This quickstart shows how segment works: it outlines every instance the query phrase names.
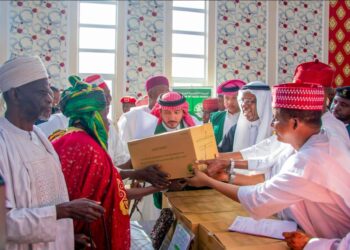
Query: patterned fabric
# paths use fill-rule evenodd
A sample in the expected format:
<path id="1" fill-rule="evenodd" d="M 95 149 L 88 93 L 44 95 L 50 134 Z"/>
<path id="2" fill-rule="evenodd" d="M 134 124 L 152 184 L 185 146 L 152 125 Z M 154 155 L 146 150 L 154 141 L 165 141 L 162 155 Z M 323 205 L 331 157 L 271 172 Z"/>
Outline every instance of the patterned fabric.
<path id="1" fill-rule="evenodd" d="M 329 2 L 329 53 L 328 55 L 329 63 L 335 70 L 335 80 L 333 86 L 337 87 L 342 86 L 350 86 L 350 2 L 347 0 L 333 0 Z"/>
<path id="2" fill-rule="evenodd" d="M 309 62 L 303 63 L 297 66 L 297 67 L 294 74 L 293 81 L 295 83 L 310 83 L 319 84 L 325 87 L 331 87 L 333 82 L 334 76 L 334 71 L 329 65 L 322 63 L 317 60 L 314 62 Z"/>
<path id="3" fill-rule="evenodd" d="M 282 84 L 274 86 L 272 93 L 273 98 L 272 105 L 275 108 L 298 109 L 299 110 L 322 110 L 324 103 L 324 91 L 321 85 L 302 84 L 286 83 L 286 84 Z"/>
<path id="4" fill-rule="evenodd" d="M 103 90 L 95 85 L 91 85 L 83 82 L 78 76 L 69 76 L 69 82 L 73 86 L 63 91 L 60 106 L 64 115 L 69 118 L 69 126 L 72 126 L 77 123 L 81 124 L 85 128 L 88 133 L 94 137 L 103 148 L 107 151 L 107 139 L 108 141 L 107 131 L 105 127 L 103 119 L 99 111 L 101 111 L 106 108 L 106 101 L 105 96 Z"/>
<path id="5" fill-rule="evenodd" d="M 220 84 L 217 88 L 217 94 L 222 95 L 234 95 L 246 84 L 244 81 L 237 79 L 231 79 L 233 80 L 228 80 Z"/>
<path id="6" fill-rule="evenodd" d="M 195 123 L 192 118 L 188 111 L 189 107 L 185 97 L 181 94 L 177 92 L 167 92 L 167 93 L 160 95 L 157 102 L 150 113 L 157 117 L 158 117 L 158 124 L 161 124 L 162 120 L 162 118 L 160 112 L 162 110 L 183 110 L 183 120 L 186 124 L 187 126 L 192 127 L 190 126 L 195 126 Z"/>
<path id="7" fill-rule="evenodd" d="M 126 250 L 130 248 L 130 224 L 128 212 L 128 202 L 125 189 L 121 178 L 118 172 L 114 166 L 109 155 L 89 134 L 82 130 L 77 128 L 67 131 L 64 135 L 53 140 L 52 143 L 60 159 L 68 190 L 70 200 L 81 198 L 86 198 L 100 202 L 105 209 L 104 218 L 88 224 L 81 221 L 74 221 L 74 229 L 75 233 L 82 233 L 88 236 L 91 229 L 92 240 L 96 243 L 97 249 L 103 250 L 108 248 L 104 233 L 103 219 L 105 220 L 106 230 L 111 248 L 115 250 Z"/>
<path id="8" fill-rule="evenodd" d="M 10 12 L 9 46 L 11 58 L 22 55 L 36 55 L 40 57 L 46 67 L 49 77 L 49 83 L 61 89 L 66 88 L 68 53 L 67 37 L 68 29 L 68 1 L 28 1 L 20 0 L 18 1 L 10 1 L 9 14 Z"/>

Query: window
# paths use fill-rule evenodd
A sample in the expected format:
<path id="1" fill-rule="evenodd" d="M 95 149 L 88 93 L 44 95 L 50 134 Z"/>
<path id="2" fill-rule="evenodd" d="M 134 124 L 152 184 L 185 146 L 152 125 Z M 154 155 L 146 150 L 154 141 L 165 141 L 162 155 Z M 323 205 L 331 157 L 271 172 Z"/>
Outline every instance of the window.
<path id="1" fill-rule="evenodd" d="M 78 6 L 79 10 L 79 17 L 78 24 L 79 28 L 78 35 L 78 74 L 83 77 L 93 74 L 99 74 L 103 77 L 111 91 L 113 94 L 113 82 L 115 82 L 116 74 L 116 53 L 117 15 L 117 1 L 98 1 L 94 2 L 90 1 L 80 1 Z M 112 116 L 110 111 L 109 118 Z"/>
<path id="2" fill-rule="evenodd" d="M 171 55 L 171 59 L 165 61 L 171 64 L 168 74 L 171 75 L 173 86 L 177 87 L 188 86 L 209 86 L 213 84 L 213 77 L 209 75 L 212 74 L 210 61 L 214 61 L 214 58 L 210 58 L 208 39 L 209 35 L 209 9 L 210 1 L 172 1 L 171 12 L 172 10 L 171 31 L 171 53 L 167 53 Z M 211 42 L 215 43 L 215 39 L 211 41 Z"/>

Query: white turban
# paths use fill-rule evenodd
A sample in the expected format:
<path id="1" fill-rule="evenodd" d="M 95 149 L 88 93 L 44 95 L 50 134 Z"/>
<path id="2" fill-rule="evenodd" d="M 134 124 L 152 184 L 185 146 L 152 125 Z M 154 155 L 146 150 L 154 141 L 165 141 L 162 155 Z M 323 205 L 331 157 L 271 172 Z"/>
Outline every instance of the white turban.
<path id="1" fill-rule="evenodd" d="M 41 60 L 38 56 L 20 56 L 22 57 L 17 57 L 6 62 L 0 67 L 0 91 L 5 92 L 12 88 L 16 88 L 29 83 L 41 79 L 49 77 L 46 70 Z"/>

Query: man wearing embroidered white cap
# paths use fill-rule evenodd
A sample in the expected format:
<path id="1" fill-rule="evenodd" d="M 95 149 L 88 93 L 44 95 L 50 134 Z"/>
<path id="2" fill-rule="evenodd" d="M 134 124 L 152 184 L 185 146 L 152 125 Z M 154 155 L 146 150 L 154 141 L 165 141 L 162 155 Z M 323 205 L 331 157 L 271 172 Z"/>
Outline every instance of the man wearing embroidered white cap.
<path id="1" fill-rule="evenodd" d="M 86 199 L 81 199 L 69 201 L 66 185 L 57 154 L 46 137 L 34 124 L 42 112 L 51 108 L 52 99 L 48 82 L 48 75 L 40 57 L 30 57 L 18 57 L 4 63 L 0 69 L 0 89 L 3 93 L 7 108 L 5 117 L 0 118 L 0 175 L 4 177 L 6 184 L 6 205 L 8 212 L 6 217 L 7 233 L 7 240 L 6 249 L 74 249 L 74 236 L 72 219 L 83 220 L 91 222 L 103 216 L 104 210 L 97 202 Z M 79 236 L 75 239 L 89 246 L 86 236 Z"/>

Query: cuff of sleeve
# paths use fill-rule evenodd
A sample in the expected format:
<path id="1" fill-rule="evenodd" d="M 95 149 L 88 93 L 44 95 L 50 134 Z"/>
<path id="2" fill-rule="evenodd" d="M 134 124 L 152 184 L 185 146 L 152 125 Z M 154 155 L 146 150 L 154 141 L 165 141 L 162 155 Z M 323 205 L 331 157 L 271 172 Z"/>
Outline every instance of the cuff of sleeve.
<path id="1" fill-rule="evenodd" d="M 328 239 L 312 238 L 306 245 L 304 248 L 304 250 L 327 250 L 331 249 L 331 248 L 333 244 L 336 240 Z"/>
<path id="2" fill-rule="evenodd" d="M 248 148 L 240 150 L 240 152 L 243 158 L 243 160 L 247 160 L 248 158 L 252 157 L 252 155 L 253 153 L 251 148 Z"/>

